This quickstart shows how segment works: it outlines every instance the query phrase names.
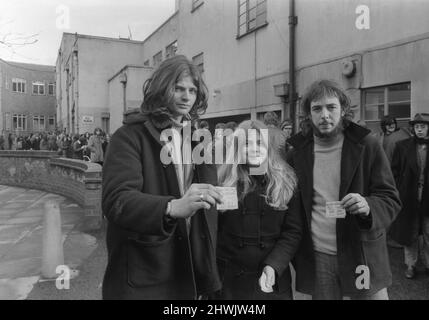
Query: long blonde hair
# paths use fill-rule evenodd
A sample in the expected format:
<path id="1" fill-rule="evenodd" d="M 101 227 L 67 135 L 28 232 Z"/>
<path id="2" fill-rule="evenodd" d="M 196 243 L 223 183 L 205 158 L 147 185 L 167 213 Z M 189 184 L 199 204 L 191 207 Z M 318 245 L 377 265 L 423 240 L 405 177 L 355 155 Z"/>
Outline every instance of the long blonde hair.
<path id="1" fill-rule="evenodd" d="M 265 200 L 267 204 L 279 210 L 283 210 L 287 209 L 287 205 L 293 195 L 297 185 L 297 178 L 292 168 L 287 164 L 286 160 L 285 147 L 286 137 L 279 129 L 273 128 L 269 128 L 259 121 L 248 120 L 241 123 L 237 129 L 244 129 L 245 132 L 250 129 L 255 129 L 260 133 L 262 129 L 268 129 L 268 161 L 267 170 L 265 174 L 267 181 L 265 193 Z M 240 163 L 240 159 L 241 150 L 237 150 L 240 144 L 236 142 L 233 156 L 235 161 L 220 165 L 218 169 L 218 173 L 219 185 L 227 187 L 237 187 L 239 199 L 243 200 L 248 193 L 255 190 L 256 185 L 249 173 L 249 168 L 247 164 Z"/>

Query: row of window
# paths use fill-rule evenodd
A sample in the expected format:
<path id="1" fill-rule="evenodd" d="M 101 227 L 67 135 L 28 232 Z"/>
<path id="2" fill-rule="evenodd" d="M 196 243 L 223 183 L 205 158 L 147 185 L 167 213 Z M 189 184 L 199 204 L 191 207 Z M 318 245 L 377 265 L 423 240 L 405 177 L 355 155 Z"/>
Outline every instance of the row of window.
<path id="1" fill-rule="evenodd" d="M 166 55 L 166 59 L 173 57 L 176 53 L 178 49 L 178 45 L 177 40 L 167 46 L 165 51 Z M 205 54 L 201 53 L 192 58 L 193 62 L 199 69 L 201 73 L 204 73 L 204 55 Z M 155 68 L 159 66 L 163 60 L 163 53 L 164 52 L 160 51 L 158 53 L 153 56 L 153 67 Z M 144 66 L 150 66 L 150 62 L 151 61 L 147 60 L 144 62 Z"/>
<path id="2" fill-rule="evenodd" d="M 27 123 L 28 116 L 23 114 L 12 114 L 12 122 L 9 113 L 5 113 L 5 130 L 22 130 L 24 131 L 28 129 L 28 121 Z M 37 131 L 41 131 L 46 130 L 46 119 L 47 119 L 49 127 L 55 127 L 55 116 L 51 116 L 47 117 L 43 115 L 32 115 L 32 130 Z"/>
<path id="3" fill-rule="evenodd" d="M 26 93 L 26 80 L 18 78 L 13 78 L 12 81 L 12 90 L 13 92 L 22 93 Z M 37 95 L 46 95 L 46 91 L 45 88 L 46 86 L 44 82 L 40 81 L 36 81 L 32 82 L 32 94 Z M 47 88 L 48 88 L 47 93 L 48 95 L 53 96 L 55 95 L 55 83 L 48 83 Z"/>

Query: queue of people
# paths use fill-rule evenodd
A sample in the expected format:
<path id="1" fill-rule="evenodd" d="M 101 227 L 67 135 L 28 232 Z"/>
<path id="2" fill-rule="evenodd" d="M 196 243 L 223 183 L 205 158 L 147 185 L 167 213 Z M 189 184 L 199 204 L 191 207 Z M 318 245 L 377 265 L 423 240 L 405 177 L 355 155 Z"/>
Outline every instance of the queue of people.
<path id="1" fill-rule="evenodd" d="M 59 155 L 63 157 L 89 161 L 102 165 L 104 155 L 110 140 L 109 134 L 104 133 L 100 128 L 96 128 L 93 134 L 87 132 L 83 134 L 69 134 L 62 132 L 45 132 L 31 133 L 27 135 L 16 134 L 10 133 L 6 133 L 0 136 L 0 150 L 37 150 L 56 151 Z"/>
<path id="2" fill-rule="evenodd" d="M 315 299 L 341 299 L 346 296 L 356 299 L 387 300 L 392 279 L 386 238 L 388 233 L 405 247 L 406 277 L 414 276 L 418 250 L 424 250 L 429 264 L 428 220 L 428 160 L 427 154 L 429 114 L 418 114 L 412 122 L 413 137 L 397 143 L 391 165 L 380 141 L 367 129 L 349 120 L 350 100 L 345 91 L 337 83 L 327 80 L 317 81 L 310 85 L 303 96 L 302 109 L 306 115 L 299 133 L 291 136 L 292 122 L 279 123 L 272 115 L 266 117 L 266 123 L 250 119 L 241 123 L 217 124 L 216 129 L 232 131 L 232 141 L 239 142 L 244 131 L 245 143 L 231 148 L 234 161 L 217 164 L 210 162 L 197 163 L 188 161 L 189 153 L 202 140 L 194 141 L 193 134 L 198 129 L 208 130 L 206 123 L 194 124 L 207 108 L 207 89 L 198 68 L 184 56 L 178 55 L 163 62 L 144 85 L 144 98 L 140 114 L 128 120 L 113 135 L 104 159 L 103 172 L 102 209 L 107 221 L 107 239 L 108 260 L 103 282 L 103 299 L 292 299 L 291 263 L 296 271 L 296 290 L 310 295 Z M 225 138 L 216 130 L 213 145 L 208 152 L 217 153 L 216 144 Z M 417 239 L 423 232 L 426 246 L 420 249 Z M 260 138 L 267 132 L 267 140 Z M 260 134 L 250 134 L 251 129 Z"/>

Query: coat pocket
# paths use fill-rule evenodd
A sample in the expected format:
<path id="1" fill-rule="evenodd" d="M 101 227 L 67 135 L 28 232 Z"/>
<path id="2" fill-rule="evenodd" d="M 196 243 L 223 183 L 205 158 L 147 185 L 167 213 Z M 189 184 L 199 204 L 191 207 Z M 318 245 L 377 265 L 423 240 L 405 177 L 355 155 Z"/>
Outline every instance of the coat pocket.
<path id="1" fill-rule="evenodd" d="M 127 279 L 130 286 L 136 288 L 157 285 L 167 282 L 173 278 L 174 278 L 174 248 L 175 244 L 173 236 L 164 239 L 150 242 L 133 239 L 129 239 L 127 243 Z"/>
<path id="2" fill-rule="evenodd" d="M 391 273 L 390 268 L 388 250 L 387 252 L 386 236 L 385 232 L 384 232 L 375 239 L 371 240 L 362 240 L 362 246 L 364 258 L 365 263 L 369 270 L 370 280 L 370 290 L 383 288 L 389 285 L 389 279 L 391 279 Z"/>

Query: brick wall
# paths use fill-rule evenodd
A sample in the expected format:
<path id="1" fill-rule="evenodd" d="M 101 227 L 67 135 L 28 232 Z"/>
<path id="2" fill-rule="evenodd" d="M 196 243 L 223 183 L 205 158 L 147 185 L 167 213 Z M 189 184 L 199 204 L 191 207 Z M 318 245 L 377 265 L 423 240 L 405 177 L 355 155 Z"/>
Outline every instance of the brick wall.
<path id="1" fill-rule="evenodd" d="M 100 165 L 75 159 L 59 158 L 56 152 L 44 151 L 0 151 L 0 184 L 41 190 L 62 195 L 75 201 L 84 209 L 85 215 L 85 222 L 88 229 L 95 229 L 100 227 L 102 214 L 101 211 L 101 188 L 102 174 Z"/>

